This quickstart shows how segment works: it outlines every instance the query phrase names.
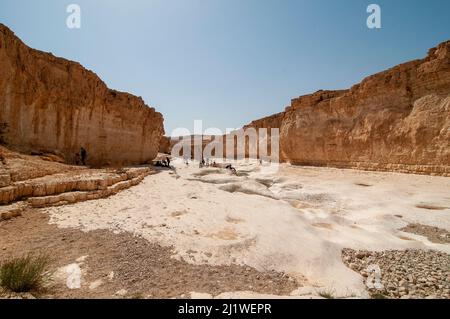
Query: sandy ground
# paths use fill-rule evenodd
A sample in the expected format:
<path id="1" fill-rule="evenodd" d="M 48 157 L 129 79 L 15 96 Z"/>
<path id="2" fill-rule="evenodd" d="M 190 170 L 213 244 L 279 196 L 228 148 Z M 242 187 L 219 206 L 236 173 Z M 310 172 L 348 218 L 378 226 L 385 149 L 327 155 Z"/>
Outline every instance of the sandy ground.
<path id="1" fill-rule="evenodd" d="M 416 248 L 437 250 L 450 253 L 450 245 L 433 243 L 425 237 L 400 231 L 409 224 L 422 224 L 450 230 L 450 178 L 318 168 L 293 167 L 282 164 L 277 171 L 255 162 L 242 162 L 237 165 L 239 176 L 233 176 L 225 170 L 210 168 L 199 169 L 195 162 L 187 168 L 181 160 L 175 162 L 176 171 L 163 171 L 147 178 L 139 185 L 107 199 L 45 209 L 50 216 L 51 223 L 63 228 L 79 228 L 85 231 L 110 230 L 116 233 L 128 232 L 166 247 L 173 247 L 173 257 L 194 265 L 245 265 L 263 272 L 271 271 L 284 272 L 297 279 L 303 287 L 286 295 L 302 295 L 323 289 L 332 290 L 339 296 L 368 296 L 361 276 L 344 265 L 340 252 L 344 248 L 375 250 Z M 243 294 L 237 291 L 221 291 L 236 298 Z"/>
<path id="2" fill-rule="evenodd" d="M 250 267 L 234 265 L 222 266 L 194 265 L 172 258 L 172 247 L 162 247 L 156 243 L 135 237 L 129 233 L 115 234 L 108 230 L 97 230 L 86 233 L 76 228 L 61 229 L 48 223 L 49 215 L 33 210 L 28 210 L 20 217 L 0 223 L 0 261 L 29 253 L 49 255 L 50 260 L 49 271 L 52 275 L 50 279 L 45 281 L 47 289 L 29 294 L 16 294 L 0 290 L 0 299 L 15 297 L 28 298 L 32 296 L 39 298 L 190 298 L 193 291 L 198 292 L 193 296 L 218 296 L 224 291 L 255 291 L 261 294 L 288 294 L 302 284 L 284 273 L 274 272 L 260 272 Z"/>

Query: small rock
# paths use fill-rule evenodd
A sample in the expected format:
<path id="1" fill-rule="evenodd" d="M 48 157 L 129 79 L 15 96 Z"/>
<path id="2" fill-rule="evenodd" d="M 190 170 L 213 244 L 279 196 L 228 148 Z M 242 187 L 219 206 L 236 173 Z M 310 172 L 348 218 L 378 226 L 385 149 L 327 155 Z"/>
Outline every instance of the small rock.
<path id="1" fill-rule="evenodd" d="M 114 294 L 118 296 L 123 296 L 127 295 L 128 291 L 126 289 L 122 289 L 118 291 Z"/>
<path id="2" fill-rule="evenodd" d="M 366 257 L 368 255 L 364 252 L 358 252 L 356 255 L 356 256 L 358 259 L 362 259 Z"/>
<path id="3" fill-rule="evenodd" d="M 93 282 L 89 285 L 89 289 L 92 290 L 94 290 L 101 286 L 103 283 L 104 282 L 100 279 L 98 280 L 97 280 Z"/>

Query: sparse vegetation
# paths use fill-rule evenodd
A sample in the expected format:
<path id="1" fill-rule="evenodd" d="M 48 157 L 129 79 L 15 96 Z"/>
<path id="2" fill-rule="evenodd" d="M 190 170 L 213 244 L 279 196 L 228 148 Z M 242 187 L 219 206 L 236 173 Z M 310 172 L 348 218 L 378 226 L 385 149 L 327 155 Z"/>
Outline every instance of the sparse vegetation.
<path id="1" fill-rule="evenodd" d="M 49 257 L 45 255 L 34 256 L 32 255 L 28 255 L 23 257 L 10 259 L 0 265 L 0 286 L 8 290 L 15 292 L 23 292 L 38 291 L 42 289 L 45 282 L 48 278 L 48 274 L 47 272 L 49 264 Z"/>
<path id="2" fill-rule="evenodd" d="M 143 293 L 141 292 L 136 292 L 138 293 L 135 293 L 129 298 L 135 300 L 141 299 L 145 299 L 145 297 Z"/>
<path id="3" fill-rule="evenodd" d="M 334 297 L 335 291 L 332 289 L 324 289 L 317 292 L 319 296 L 320 296 L 326 299 L 335 299 L 335 295 Z"/>
<path id="4" fill-rule="evenodd" d="M 346 298 L 356 298 L 359 296 L 354 292 L 349 292 L 343 297 Z"/>

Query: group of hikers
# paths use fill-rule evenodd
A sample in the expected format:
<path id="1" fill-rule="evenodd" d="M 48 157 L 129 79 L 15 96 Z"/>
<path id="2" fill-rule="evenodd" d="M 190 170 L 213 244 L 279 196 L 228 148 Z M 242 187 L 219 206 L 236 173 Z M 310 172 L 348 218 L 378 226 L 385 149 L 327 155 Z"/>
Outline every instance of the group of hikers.
<path id="1" fill-rule="evenodd" d="M 154 166 L 159 167 L 171 168 L 170 164 L 171 162 L 170 158 L 168 157 L 166 157 L 166 158 L 162 160 L 158 160 L 155 164 Z"/>
<path id="2" fill-rule="evenodd" d="M 229 165 L 225 166 L 226 169 L 230 170 L 232 174 L 237 175 L 237 171 L 231 164 L 227 164 Z"/>
<path id="3" fill-rule="evenodd" d="M 199 168 L 207 167 L 222 168 L 229 170 L 232 174 L 237 175 L 237 170 L 230 163 L 224 166 L 215 162 L 217 161 L 210 161 L 208 157 L 206 160 L 203 157 L 199 164 Z M 81 147 L 80 152 L 75 154 L 75 161 L 76 165 L 80 165 L 86 166 L 87 152 L 85 148 Z M 171 162 L 170 157 L 167 156 L 165 159 L 156 161 L 157 162 L 153 165 L 157 167 L 171 168 L 170 164 Z M 184 158 L 184 163 L 189 167 L 189 160 L 186 158 Z"/>
<path id="4" fill-rule="evenodd" d="M 211 164 L 210 161 L 207 157 L 206 161 L 203 157 L 199 165 L 199 168 L 206 167 L 218 167 L 217 163 L 214 160 Z"/>
<path id="5" fill-rule="evenodd" d="M 208 158 L 206 160 L 202 158 L 201 162 L 199 164 L 199 168 L 207 167 L 222 168 L 224 167 L 225 169 L 229 170 L 232 174 L 237 175 L 237 170 L 230 164 L 225 165 L 225 166 L 217 164 L 214 160 L 211 164 L 210 161 Z"/>
<path id="6" fill-rule="evenodd" d="M 215 163 L 217 162 L 216 161 L 212 161 L 212 163 L 207 157 L 206 160 L 203 157 L 202 159 L 199 163 L 199 168 L 207 167 L 220 168 L 224 168 L 230 171 L 232 174 L 237 175 L 237 170 L 230 164 L 225 164 L 227 165 Z M 189 162 L 189 158 L 185 157 L 184 158 L 184 164 L 188 167 L 190 163 Z"/>
<path id="7" fill-rule="evenodd" d="M 230 164 L 224 165 L 218 164 L 214 161 L 210 162 L 209 158 L 205 159 L 203 157 L 199 164 L 199 168 L 207 167 L 222 168 L 229 170 L 232 174 L 237 175 L 237 170 Z M 80 152 L 75 154 L 75 161 L 76 165 L 80 165 L 86 166 L 87 152 L 84 147 L 80 147 Z M 170 157 L 167 156 L 165 159 L 156 161 L 157 162 L 153 165 L 157 167 L 171 168 L 170 164 L 171 162 Z M 186 166 L 189 166 L 189 159 L 184 157 L 184 162 Z M 261 165 L 262 163 L 261 159 L 260 161 Z"/>
<path id="8" fill-rule="evenodd" d="M 199 164 L 199 168 L 207 167 L 222 168 L 229 170 L 232 174 L 237 175 L 237 170 L 230 164 L 224 165 L 218 164 L 214 161 L 210 162 L 209 158 L 205 159 L 203 157 Z M 86 166 L 87 152 L 84 147 L 80 147 L 80 152 L 75 154 L 75 161 L 76 165 L 80 165 Z M 153 165 L 157 167 L 171 168 L 170 164 L 171 162 L 169 155 L 165 159 L 156 161 L 157 162 Z M 184 157 L 184 162 L 186 166 L 189 166 L 189 159 Z"/>

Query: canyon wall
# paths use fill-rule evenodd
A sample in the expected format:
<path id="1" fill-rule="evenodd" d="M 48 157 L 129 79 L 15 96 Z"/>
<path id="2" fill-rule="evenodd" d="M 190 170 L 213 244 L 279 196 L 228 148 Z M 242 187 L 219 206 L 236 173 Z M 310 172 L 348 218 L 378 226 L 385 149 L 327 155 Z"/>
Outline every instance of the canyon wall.
<path id="1" fill-rule="evenodd" d="M 257 129 L 264 128 L 268 129 L 268 134 L 270 131 L 270 129 L 275 128 L 280 128 L 284 117 L 284 112 L 282 112 L 264 118 L 253 121 L 249 124 L 245 126 L 244 125 L 244 129 L 251 127 Z"/>
<path id="2" fill-rule="evenodd" d="M 349 90 L 333 91 L 321 91 L 292 100 L 292 104 L 281 114 L 252 122 L 249 126 L 258 127 L 280 127 L 280 155 L 283 160 L 292 164 L 388 171 L 393 171 L 450 176 L 450 40 L 431 50 L 425 59 L 406 63 L 367 78 Z"/>
<path id="3" fill-rule="evenodd" d="M 87 165 L 118 165 L 143 163 L 152 160 L 157 154 L 161 138 L 164 132 L 162 115 L 146 105 L 141 98 L 109 89 L 96 74 L 84 68 L 78 63 L 55 57 L 51 54 L 29 48 L 5 26 L 0 23 L 0 124 L 4 126 L 1 139 L 10 147 L 23 152 L 51 152 L 63 155 L 67 162 L 75 162 L 81 147 L 87 149 Z"/>
<path id="4" fill-rule="evenodd" d="M 160 153 L 168 154 L 172 153 L 171 152 L 172 147 L 171 138 L 166 136 L 162 136 L 160 141 L 159 150 Z"/>

